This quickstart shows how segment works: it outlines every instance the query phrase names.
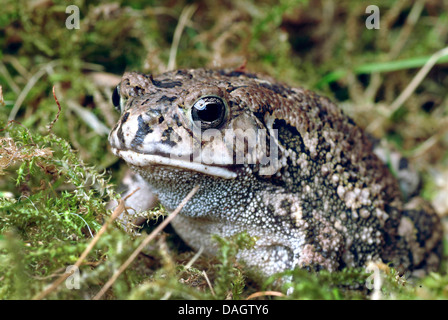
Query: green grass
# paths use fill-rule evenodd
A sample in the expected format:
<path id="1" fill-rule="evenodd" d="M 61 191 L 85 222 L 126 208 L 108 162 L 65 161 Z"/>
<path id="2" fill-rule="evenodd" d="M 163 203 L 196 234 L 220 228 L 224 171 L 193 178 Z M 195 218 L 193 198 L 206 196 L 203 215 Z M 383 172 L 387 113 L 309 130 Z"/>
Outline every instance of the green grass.
<path id="1" fill-rule="evenodd" d="M 381 73 L 394 72 L 394 71 L 410 69 L 422 67 L 427 63 L 431 56 L 427 57 L 419 57 L 403 60 L 397 61 L 393 61 L 381 63 L 375 63 L 365 64 L 354 68 L 350 71 L 357 75 L 364 74 Z M 333 82 L 335 82 L 347 76 L 347 74 L 350 72 L 346 70 L 337 70 L 332 72 L 325 76 L 315 84 L 315 88 L 321 88 Z M 448 56 L 446 55 L 439 59 L 437 63 L 440 64 L 444 64 L 448 62 Z"/>
<path id="2" fill-rule="evenodd" d="M 118 118 L 110 102 L 111 92 L 126 69 L 156 74 L 165 71 L 169 61 L 175 32 L 183 12 L 190 2 L 134 1 L 111 4 L 99 1 L 72 1 L 81 9 L 80 30 L 65 29 L 65 1 L 39 2 L 5 0 L 1 3 L 0 32 L 0 130 L 0 299 L 33 299 L 77 261 L 113 211 L 106 206 L 110 199 L 119 197 L 114 191 L 126 167 L 108 151 L 107 133 Z M 447 57 L 443 57 L 396 113 L 391 116 L 383 110 L 394 101 L 432 54 L 447 45 L 447 8 L 440 4 L 424 6 L 417 20 L 405 22 L 414 3 L 405 3 L 399 8 L 386 1 L 378 2 L 383 20 L 380 31 L 365 31 L 365 3 L 352 0 L 335 5 L 325 2 L 323 9 L 311 1 L 244 1 L 220 3 L 204 0 L 196 2 L 190 22 L 184 25 L 176 50 L 175 63 L 176 67 L 237 67 L 246 62 L 248 69 L 269 74 L 285 82 L 310 88 L 339 101 L 346 112 L 374 136 L 386 139 L 406 154 L 425 177 L 422 195 L 430 200 L 447 191 L 448 181 L 436 182 L 436 178 L 447 172 L 448 154 L 446 123 L 448 108 Z M 252 239 L 243 234 L 231 239 L 215 239 L 221 249 L 215 258 L 199 257 L 181 245 L 175 235 L 167 233 L 158 237 L 118 278 L 104 297 L 108 299 L 243 299 L 266 290 L 285 292 L 291 284 L 278 287 L 278 279 L 293 279 L 293 292 L 287 297 L 261 295 L 267 299 L 370 299 L 373 292 L 365 287 L 371 273 L 358 269 L 331 273 L 296 270 L 260 282 L 234 259 L 238 250 L 251 245 Z M 48 295 L 48 299 L 84 299 L 93 297 L 140 244 L 142 237 L 124 232 L 116 222 L 106 230 L 81 265 L 81 290 L 68 290 L 64 282 Z M 447 299 L 448 281 L 445 258 L 441 270 L 422 279 L 401 279 L 389 268 L 382 269 L 381 297 L 387 299 Z M 394 53 L 398 41 L 403 43 L 401 49 Z M 53 95 L 53 88 L 61 107 L 60 111 Z"/>

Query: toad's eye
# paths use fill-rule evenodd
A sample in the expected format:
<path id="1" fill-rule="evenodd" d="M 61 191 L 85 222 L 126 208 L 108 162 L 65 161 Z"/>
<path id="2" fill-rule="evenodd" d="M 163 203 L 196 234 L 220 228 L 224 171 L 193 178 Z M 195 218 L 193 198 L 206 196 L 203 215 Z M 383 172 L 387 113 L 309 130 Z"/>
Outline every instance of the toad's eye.
<path id="1" fill-rule="evenodd" d="M 121 112 L 120 101 L 121 100 L 119 92 L 120 88 L 120 85 L 117 85 L 114 90 L 112 96 L 112 101 L 115 108 L 117 110 L 120 112 Z"/>
<path id="2" fill-rule="evenodd" d="M 197 100 L 193 105 L 191 109 L 191 119 L 196 123 L 200 121 L 201 129 L 216 128 L 220 126 L 223 122 L 226 116 L 228 109 L 227 105 L 225 101 L 219 97 L 215 96 L 206 96 Z"/>

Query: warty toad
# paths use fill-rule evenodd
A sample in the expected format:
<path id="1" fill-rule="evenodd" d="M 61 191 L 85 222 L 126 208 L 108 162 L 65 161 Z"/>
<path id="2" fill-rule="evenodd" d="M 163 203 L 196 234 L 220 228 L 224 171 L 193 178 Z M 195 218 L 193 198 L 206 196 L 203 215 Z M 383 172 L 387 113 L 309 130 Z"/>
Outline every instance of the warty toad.
<path id="1" fill-rule="evenodd" d="M 240 70 L 189 69 L 172 71 L 156 76 L 131 72 L 124 75 L 113 96 L 114 103 L 121 113 L 121 117 L 111 132 L 109 138 L 113 153 L 126 161 L 137 175 L 137 180 L 149 187 L 168 210 L 173 210 L 195 185 L 200 184 L 200 189 L 172 223 L 178 234 L 194 249 L 204 248 L 206 254 L 213 254 L 217 248 L 210 235 L 230 236 L 245 231 L 257 239 L 255 247 L 240 252 L 238 257 L 251 268 L 259 270 L 266 275 L 298 267 L 318 270 L 323 268 L 332 271 L 347 267 L 363 266 L 369 261 L 382 261 L 391 264 L 400 271 L 435 270 L 440 262 L 442 232 L 441 223 L 431 207 L 417 197 L 405 204 L 395 178 L 372 150 L 372 144 L 360 128 L 331 101 L 311 91 L 287 86 L 270 78 Z"/>

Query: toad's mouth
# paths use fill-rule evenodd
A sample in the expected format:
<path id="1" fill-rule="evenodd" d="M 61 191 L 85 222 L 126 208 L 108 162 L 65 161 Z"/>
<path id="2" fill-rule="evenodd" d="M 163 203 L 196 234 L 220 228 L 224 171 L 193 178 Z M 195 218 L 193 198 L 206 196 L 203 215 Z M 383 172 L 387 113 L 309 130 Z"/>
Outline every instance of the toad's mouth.
<path id="1" fill-rule="evenodd" d="M 174 159 L 160 155 L 146 154 L 140 153 L 130 150 L 122 150 L 112 147 L 111 149 L 114 154 L 133 166 L 141 167 L 154 166 L 161 166 L 170 167 L 193 171 L 225 179 L 233 179 L 237 177 L 237 173 L 224 167 L 218 166 L 207 165 L 200 163 L 178 159 Z"/>

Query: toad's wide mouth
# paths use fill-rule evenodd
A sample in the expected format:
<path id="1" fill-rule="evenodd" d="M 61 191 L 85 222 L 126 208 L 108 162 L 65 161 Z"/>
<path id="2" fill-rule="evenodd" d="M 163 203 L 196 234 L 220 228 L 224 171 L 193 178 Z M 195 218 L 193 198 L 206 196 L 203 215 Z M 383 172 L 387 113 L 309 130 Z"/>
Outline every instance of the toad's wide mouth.
<path id="1" fill-rule="evenodd" d="M 111 149 L 114 154 L 130 164 L 138 167 L 157 166 L 161 166 L 170 167 L 193 171 L 225 179 L 233 179 L 237 177 L 238 174 L 224 167 L 207 165 L 200 163 L 171 158 L 159 155 L 146 154 L 140 153 L 130 150 L 122 150 L 112 147 Z"/>

